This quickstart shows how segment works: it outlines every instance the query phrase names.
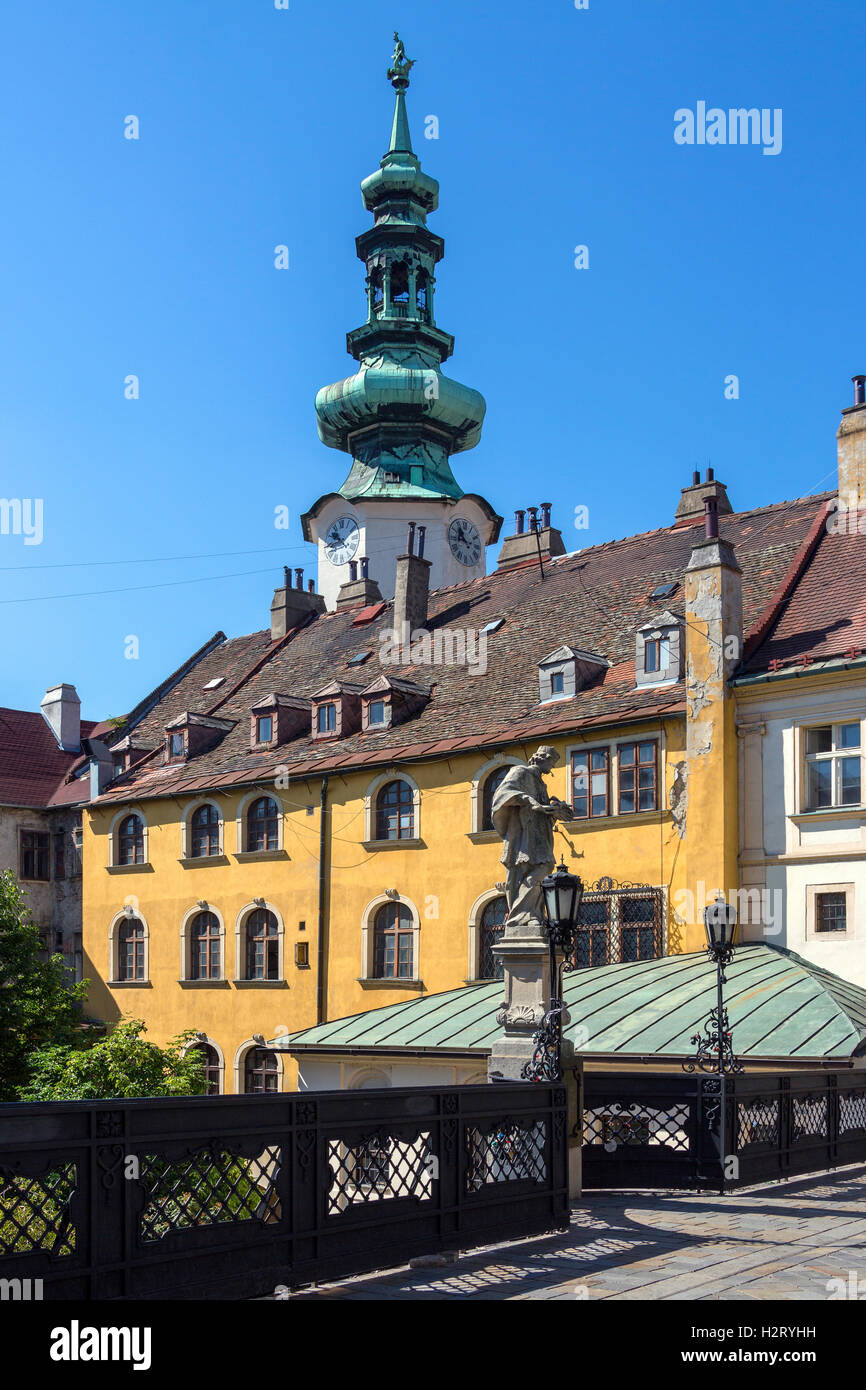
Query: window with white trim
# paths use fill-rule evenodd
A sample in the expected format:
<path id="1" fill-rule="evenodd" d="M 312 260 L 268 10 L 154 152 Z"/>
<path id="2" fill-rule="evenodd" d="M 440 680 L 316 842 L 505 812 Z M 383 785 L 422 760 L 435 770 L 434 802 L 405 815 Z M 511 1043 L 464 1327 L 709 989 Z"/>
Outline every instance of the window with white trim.
<path id="1" fill-rule="evenodd" d="M 861 721 L 852 721 L 823 725 L 806 729 L 804 735 L 805 785 L 805 809 L 810 810 L 860 805 L 862 798 Z"/>

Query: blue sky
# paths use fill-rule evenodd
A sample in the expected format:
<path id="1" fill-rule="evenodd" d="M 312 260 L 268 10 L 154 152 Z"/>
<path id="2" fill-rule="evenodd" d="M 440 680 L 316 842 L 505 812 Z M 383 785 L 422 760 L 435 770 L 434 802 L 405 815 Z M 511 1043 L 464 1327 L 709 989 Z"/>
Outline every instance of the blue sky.
<path id="1" fill-rule="evenodd" d="M 691 469 L 712 463 L 739 509 L 831 487 L 839 409 L 851 402 L 850 375 L 865 368 L 861 80 L 866 44 L 857 12 L 841 0 L 698 4 L 691 0 L 613 0 L 471 3 L 461 0 L 291 0 L 287 12 L 267 0 L 14 1 L 6 11 L 0 65 L 0 153 L 5 207 L 0 229 L 0 497 L 44 499 L 43 543 L 0 534 L 0 704 L 34 709 L 49 683 L 75 682 L 89 718 L 123 713 L 220 627 L 230 636 L 265 626 L 282 563 L 312 565 L 297 519 L 318 494 L 342 483 L 348 460 L 318 443 L 313 405 L 316 389 L 350 372 L 343 336 L 363 320 L 363 272 L 352 239 L 370 223 L 357 190 L 386 147 L 393 93 L 384 79 L 396 26 L 416 61 L 408 102 L 416 149 L 442 188 L 431 224 L 447 241 L 437 280 L 437 321 L 458 338 L 447 372 L 482 391 L 489 405 L 482 444 L 454 461 L 461 486 L 486 494 L 507 519 L 515 507 L 551 500 L 570 549 L 668 523 Z M 675 110 L 708 106 L 782 108 L 782 153 L 767 157 L 758 146 L 679 146 L 673 141 Z M 289 245 L 290 270 L 275 270 L 273 247 Z M 291 508 L 289 532 L 274 529 L 274 507 Z M 140 400 L 124 399 L 124 378 L 139 375 Z M 589 507 L 590 530 L 573 529 L 575 506 Z M 124 117 L 139 117 L 140 140 L 124 139 Z M 426 115 L 439 117 L 439 140 L 423 139 Z M 574 269 L 575 245 L 589 246 L 589 269 Z M 727 375 L 739 376 L 739 400 L 724 399 Z M 138 659 L 124 657 L 128 636 L 139 638 Z"/>

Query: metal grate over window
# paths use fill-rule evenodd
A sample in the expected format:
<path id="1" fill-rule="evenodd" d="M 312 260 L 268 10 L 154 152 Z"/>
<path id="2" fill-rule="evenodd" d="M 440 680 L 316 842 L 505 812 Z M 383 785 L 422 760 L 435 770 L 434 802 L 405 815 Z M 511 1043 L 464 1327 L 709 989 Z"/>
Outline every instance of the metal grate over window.
<path id="1" fill-rule="evenodd" d="M 662 890 L 645 885 L 616 885 L 611 879 L 602 879 L 585 891 L 578 918 L 577 943 L 573 960 L 577 969 L 617 963 L 660 959 L 664 954 L 664 898 Z"/>

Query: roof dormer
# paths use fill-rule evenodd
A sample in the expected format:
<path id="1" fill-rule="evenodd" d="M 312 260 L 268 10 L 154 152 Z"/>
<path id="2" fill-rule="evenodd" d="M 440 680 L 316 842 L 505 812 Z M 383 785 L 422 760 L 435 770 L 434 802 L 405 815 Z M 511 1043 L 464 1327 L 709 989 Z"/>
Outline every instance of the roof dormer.
<path id="1" fill-rule="evenodd" d="M 682 678 L 683 672 L 684 645 L 681 638 L 683 621 L 670 611 L 666 611 L 641 626 L 637 631 L 635 659 L 636 685 L 640 687 L 652 687 L 674 683 Z"/>
<path id="2" fill-rule="evenodd" d="M 234 727 L 234 721 L 215 718 L 188 711 L 182 714 L 165 726 L 165 763 L 178 764 L 209 751 Z"/>
<path id="3" fill-rule="evenodd" d="M 274 748 L 291 740 L 309 729 L 310 713 L 310 700 L 277 693 L 269 693 L 262 697 L 251 709 L 250 743 L 253 750 Z"/>
<path id="4" fill-rule="evenodd" d="M 562 645 L 538 663 L 539 685 L 539 699 L 541 703 L 570 698 L 588 685 L 599 679 L 610 666 L 610 662 L 605 658 L 589 652 Z"/>
<path id="5" fill-rule="evenodd" d="M 422 709 L 430 698 L 430 688 L 402 679 L 383 675 L 361 692 L 362 731 L 375 732 L 404 722 Z"/>
<path id="6" fill-rule="evenodd" d="M 311 700 L 312 706 L 311 735 L 315 740 L 338 739 L 357 732 L 361 724 L 361 686 L 339 680 L 335 680 L 312 695 Z"/>

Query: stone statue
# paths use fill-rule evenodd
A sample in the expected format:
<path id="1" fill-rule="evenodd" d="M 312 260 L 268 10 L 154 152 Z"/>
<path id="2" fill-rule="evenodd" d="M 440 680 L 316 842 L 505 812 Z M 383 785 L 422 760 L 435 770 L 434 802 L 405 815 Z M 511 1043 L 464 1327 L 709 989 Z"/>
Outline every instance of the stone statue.
<path id="1" fill-rule="evenodd" d="M 559 754 L 551 746 L 541 745 L 528 763 L 511 767 L 494 794 L 492 809 L 492 825 L 505 842 L 501 861 L 507 868 L 506 895 L 508 910 L 506 922 L 509 926 L 543 922 L 541 882 L 554 868 L 553 830 L 555 821 L 573 818 L 573 808 L 564 802 L 549 797 L 543 778 L 559 761 Z"/>

